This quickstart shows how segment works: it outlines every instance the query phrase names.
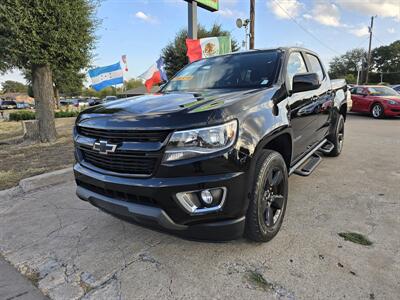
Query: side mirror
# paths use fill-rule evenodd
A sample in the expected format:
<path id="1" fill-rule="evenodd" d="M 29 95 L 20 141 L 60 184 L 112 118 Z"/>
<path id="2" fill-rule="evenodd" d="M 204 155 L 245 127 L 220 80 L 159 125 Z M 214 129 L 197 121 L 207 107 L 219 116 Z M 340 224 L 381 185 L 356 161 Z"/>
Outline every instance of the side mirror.
<path id="1" fill-rule="evenodd" d="M 292 89 L 292 93 L 296 93 L 300 92 L 313 90 L 318 89 L 321 85 L 319 79 L 319 77 L 317 73 L 301 73 L 303 74 L 298 74 L 293 77 Z"/>

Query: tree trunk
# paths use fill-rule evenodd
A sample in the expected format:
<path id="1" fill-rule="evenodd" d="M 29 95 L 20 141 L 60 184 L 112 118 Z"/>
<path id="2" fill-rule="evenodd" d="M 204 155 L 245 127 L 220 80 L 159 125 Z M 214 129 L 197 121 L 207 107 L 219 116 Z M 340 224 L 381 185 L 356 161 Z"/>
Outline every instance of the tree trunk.
<path id="1" fill-rule="evenodd" d="M 53 88 L 52 73 L 50 67 L 47 65 L 34 65 L 32 68 L 32 75 L 33 91 L 35 100 L 36 108 L 36 119 L 38 120 L 40 141 L 43 142 L 52 142 L 56 140 L 57 136 L 55 125 L 54 115 Z"/>
<path id="2" fill-rule="evenodd" d="M 39 133 L 38 120 L 27 120 L 29 121 L 24 121 L 22 122 L 23 126 L 23 136 L 24 140 L 35 141 L 35 142 L 39 141 L 40 138 Z"/>
<path id="3" fill-rule="evenodd" d="M 60 107 L 60 102 L 59 102 L 60 100 L 59 91 L 57 87 L 58 86 L 54 86 L 54 96 L 55 106 L 58 110 Z"/>

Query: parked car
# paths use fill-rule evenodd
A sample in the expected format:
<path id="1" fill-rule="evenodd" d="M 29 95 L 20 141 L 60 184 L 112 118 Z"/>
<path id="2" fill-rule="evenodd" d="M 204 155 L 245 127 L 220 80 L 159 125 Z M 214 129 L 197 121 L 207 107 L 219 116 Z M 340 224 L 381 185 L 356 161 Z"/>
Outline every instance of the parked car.
<path id="1" fill-rule="evenodd" d="M 105 102 L 109 102 L 113 101 L 118 100 L 118 97 L 114 96 L 107 96 L 101 100 L 103 104 Z"/>
<path id="2" fill-rule="evenodd" d="M 391 86 L 396 92 L 400 94 L 400 84 L 396 85 Z"/>
<path id="3" fill-rule="evenodd" d="M 351 90 L 353 105 L 351 112 L 367 113 L 371 114 L 375 118 L 381 118 L 387 116 L 400 116 L 400 96 L 395 90 L 391 88 L 386 86 L 381 86 L 368 85 L 364 86 L 357 86 L 352 88 Z"/>
<path id="4" fill-rule="evenodd" d="M 102 103 L 102 99 L 98 98 L 89 98 L 88 101 L 89 106 L 91 106 L 98 105 Z"/>
<path id="5" fill-rule="evenodd" d="M 89 102 L 88 99 L 74 99 L 74 106 L 75 106 L 80 108 L 89 106 Z"/>
<path id="6" fill-rule="evenodd" d="M 1 100 L 0 105 L 0 109 L 4 110 L 7 109 L 16 109 L 17 107 L 17 102 L 13 100 Z"/>
<path id="7" fill-rule="evenodd" d="M 64 99 L 59 101 L 61 107 L 62 106 L 68 106 L 73 105 L 77 102 L 74 101 L 74 99 Z"/>
<path id="8" fill-rule="evenodd" d="M 279 231 L 286 211 L 288 194 L 288 178 L 290 174 L 309 176 L 322 160 L 320 154 L 339 156 L 342 150 L 344 138 L 344 125 L 347 109 L 345 80 L 331 80 L 316 53 L 303 48 L 280 48 L 236 53 L 203 59 L 192 63 L 184 68 L 156 94 L 129 98 L 117 103 L 106 103 L 88 109 L 77 117 L 74 133 L 76 163 L 74 167 L 78 197 L 112 214 L 188 237 L 209 240 L 228 240 L 245 235 L 252 240 L 265 242 L 273 238 Z"/>
<path id="9" fill-rule="evenodd" d="M 32 107 L 29 103 L 23 102 L 16 102 L 16 108 L 19 109 L 31 109 Z"/>

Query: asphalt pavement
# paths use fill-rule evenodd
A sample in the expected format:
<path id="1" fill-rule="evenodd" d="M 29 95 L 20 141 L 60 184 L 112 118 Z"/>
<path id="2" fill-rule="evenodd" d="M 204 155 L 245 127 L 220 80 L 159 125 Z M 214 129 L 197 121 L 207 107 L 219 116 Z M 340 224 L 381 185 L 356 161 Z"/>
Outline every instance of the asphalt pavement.
<path id="1" fill-rule="evenodd" d="M 269 243 L 259 244 L 244 239 L 223 243 L 210 243 L 190 241 L 119 220 L 78 199 L 75 195 L 75 184 L 71 181 L 8 197 L 3 196 L 0 202 L 0 254 L 45 294 L 54 299 L 260 299 L 398 299 L 400 292 L 400 163 L 398 156 L 400 145 L 400 119 L 374 120 L 367 116 L 350 115 L 346 123 L 345 142 L 342 155 L 337 158 L 325 158 L 315 172 L 309 177 L 292 176 L 289 180 L 289 202 L 283 226 L 278 235 Z M 341 232 L 357 232 L 368 238 L 374 244 L 365 246 L 346 241 L 337 234 Z"/>

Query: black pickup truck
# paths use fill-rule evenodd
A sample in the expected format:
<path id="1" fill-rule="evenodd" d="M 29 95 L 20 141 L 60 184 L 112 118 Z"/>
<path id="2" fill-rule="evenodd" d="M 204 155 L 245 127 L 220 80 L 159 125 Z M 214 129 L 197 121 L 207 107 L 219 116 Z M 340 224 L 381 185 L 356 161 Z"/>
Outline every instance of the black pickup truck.
<path id="1" fill-rule="evenodd" d="M 344 80 L 331 81 L 318 56 L 311 51 L 301 48 L 278 48 L 235 53 L 199 60 L 185 67 L 156 94 L 123 99 L 92 107 L 82 112 L 77 119 L 74 134 L 76 163 L 74 167 L 78 196 L 106 212 L 148 226 L 160 228 L 190 238 L 212 240 L 227 240 L 245 236 L 256 241 L 268 241 L 276 235 L 282 224 L 288 200 L 288 176 L 293 173 L 307 177 L 321 161 L 321 155 L 338 156 L 342 150 L 347 107 L 346 98 L 346 84 Z"/>

